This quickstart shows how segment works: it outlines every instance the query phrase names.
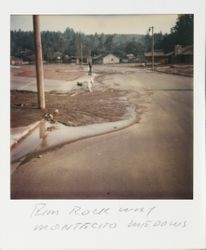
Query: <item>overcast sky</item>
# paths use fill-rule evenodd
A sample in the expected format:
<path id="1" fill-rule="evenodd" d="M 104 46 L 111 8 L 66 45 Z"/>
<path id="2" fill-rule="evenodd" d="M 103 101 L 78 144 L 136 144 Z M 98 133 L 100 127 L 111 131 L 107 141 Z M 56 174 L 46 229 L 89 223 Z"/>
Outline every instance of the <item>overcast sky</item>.
<path id="1" fill-rule="evenodd" d="M 156 32 L 161 32 L 166 33 L 170 32 L 171 27 L 175 26 L 177 15 L 115 15 L 96 15 L 80 16 L 74 15 L 62 16 L 48 15 L 46 16 L 41 16 L 41 30 L 43 31 L 47 30 L 52 31 L 64 31 L 68 27 L 72 28 L 76 31 L 80 32 L 84 32 L 86 34 L 102 33 L 109 34 L 117 33 L 124 34 L 145 34 L 150 26 L 154 26 Z M 20 29 L 26 31 L 33 30 L 32 21 L 32 16 L 22 15 L 11 15 L 11 30 L 16 30 Z"/>

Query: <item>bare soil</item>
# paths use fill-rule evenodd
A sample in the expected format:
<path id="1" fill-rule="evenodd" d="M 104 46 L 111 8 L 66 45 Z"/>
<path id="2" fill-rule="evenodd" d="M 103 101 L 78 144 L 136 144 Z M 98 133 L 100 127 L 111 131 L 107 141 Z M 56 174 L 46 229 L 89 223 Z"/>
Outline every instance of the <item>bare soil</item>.
<path id="1" fill-rule="evenodd" d="M 44 75 L 45 79 L 65 80 L 69 81 L 74 80 L 84 75 L 83 67 L 80 65 L 74 65 L 68 64 L 70 65 L 64 64 L 45 64 L 44 67 Z M 11 74 L 14 76 L 32 77 L 36 77 L 36 72 L 35 65 L 22 65 L 19 67 L 12 67 L 11 70 Z"/>
<path id="2" fill-rule="evenodd" d="M 37 93 L 33 92 L 25 91 L 11 91 L 11 128 L 22 126 L 26 126 L 30 124 L 43 118 L 45 113 L 53 113 L 55 109 L 59 109 L 59 114 L 54 119 L 69 126 L 76 126 L 92 124 L 94 123 L 111 122 L 123 119 L 124 114 L 125 115 L 128 104 L 125 100 L 120 98 L 125 96 L 127 92 L 118 90 L 110 89 L 106 90 L 102 91 L 97 90 L 92 93 L 85 91 L 78 90 L 74 93 L 69 93 L 61 94 L 50 92 L 52 93 L 46 93 L 46 110 L 42 111 L 38 109 L 38 104 Z"/>

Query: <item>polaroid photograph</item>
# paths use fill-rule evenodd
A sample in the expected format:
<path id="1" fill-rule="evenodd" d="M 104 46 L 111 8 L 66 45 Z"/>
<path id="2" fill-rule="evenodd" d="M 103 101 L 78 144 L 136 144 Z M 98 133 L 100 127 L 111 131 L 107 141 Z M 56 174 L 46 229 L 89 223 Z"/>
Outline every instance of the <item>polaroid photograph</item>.
<path id="1" fill-rule="evenodd" d="M 3 139 L 1 147 L 3 154 L 0 181 L 2 211 L 1 218 L 2 223 L 0 249 L 6 250 L 45 249 L 206 249 L 205 228 L 205 46 L 205 1 L 170 1 L 156 0 L 156 5 L 149 0 L 110 2 L 77 2 L 55 1 L 38 4 L 31 0 L 5 5 L 1 20 L 2 31 L 5 35 L 2 47 L 2 68 L 1 104 L 4 123 L 1 133 Z"/>
<path id="2" fill-rule="evenodd" d="M 193 14 L 166 15 L 148 15 L 109 15 L 65 16 L 49 15 L 45 16 L 37 15 L 11 15 L 11 164 L 11 199 L 193 199 L 193 42 L 193 32 L 194 18 Z"/>

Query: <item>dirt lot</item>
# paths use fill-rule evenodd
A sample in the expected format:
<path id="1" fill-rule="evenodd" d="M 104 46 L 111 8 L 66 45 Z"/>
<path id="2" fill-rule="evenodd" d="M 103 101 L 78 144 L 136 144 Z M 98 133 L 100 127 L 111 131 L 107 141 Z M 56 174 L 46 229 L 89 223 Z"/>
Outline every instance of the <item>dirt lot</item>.
<path id="1" fill-rule="evenodd" d="M 157 70 L 158 71 L 163 73 L 174 74 L 182 75 L 187 76 L 191 76 L 192 78 L 193 74 L 193 65 L 169 65 L 171 66 L 158 67 Z"/>
<path id="2" fill-rule="evenodd" d="M 65 80 L 69 81 L 70 80 L 74 80 L 84 75 L 83 67 L 79 65 L 80 66 L 76 65 L 58 64 L 45 64 L 44 67 L 44 75 L 45 79 Z M 11 74 L 14 76 L 33 77 L 36 77 L 36 72 L 35 65 L 22 65 L 19 67 L 11 67 Z"/>
<path id="3" fill-rule="evenodd" d="M 33 92 L 23 91 L 11 91 L 11 127 L 26 126 L 32 123 L 41 119 L 45 113 L 53 113 L 55 109 L 59 109 L 59 114 L 54 118 L 58 121 L 70 126 L 77 126 L 90 124 L 95 123 L 107 122 L 121 120 L 126 112 L 126 109 L 128 104 L 125 100 L 120 98 L 126 96 L 126 91 L 115 90 L 111 89 L 106 90 L 102 91 L 97 90 L 92 93 L 85 91 L 78 90 L 77 92 L 73 93 L 64 94 L 50 93 L 46 93 L 46 108 L 45 112 L 41 111 L 37 108 L 37 94 Z"/>

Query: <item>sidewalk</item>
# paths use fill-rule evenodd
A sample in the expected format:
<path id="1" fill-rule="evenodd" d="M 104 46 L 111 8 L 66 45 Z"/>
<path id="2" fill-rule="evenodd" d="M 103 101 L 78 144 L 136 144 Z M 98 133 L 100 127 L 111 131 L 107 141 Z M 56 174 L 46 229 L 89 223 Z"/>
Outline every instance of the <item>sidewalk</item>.
<path id="1" fill-rule="evenodd" d="M 28 126 L 23 127 L 11 128 L 10 133 L 11 133 L 10 140 L 10 147 L 12 148 L 24 138 L 39 125 L 41 121 L 36 121 L 38 122 L 33 123 Z"/>

